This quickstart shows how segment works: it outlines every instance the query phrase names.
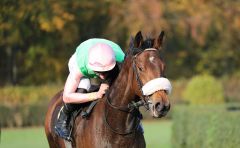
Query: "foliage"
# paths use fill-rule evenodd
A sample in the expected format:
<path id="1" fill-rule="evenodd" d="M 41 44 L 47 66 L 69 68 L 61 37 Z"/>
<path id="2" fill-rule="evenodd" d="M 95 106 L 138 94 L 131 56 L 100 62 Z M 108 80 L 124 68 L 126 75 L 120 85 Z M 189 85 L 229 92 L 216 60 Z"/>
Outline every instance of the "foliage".
<path id="1" fill-rule="evenodd" d="M 44 102 L 48 102 L 53 95 L 61 89 L 61 86 L 55 85 L 43 85 L 41 86 L 28 86 L 24 87 L 18 86 L 12 87 L 14 86 L 5 87 L 0 89 L 0 93 L 1 95 L 0 99 L 1 105 L 10 106 L 8 107 L 13 107 L 21 105 L 26 105 Z"/>
<path id="2" fill-rule="evenodd" d="M 0 122 L 4 126 L 18 126 L 37 125 L 43 122 L 43 116 L 45 115 L 46 109 L 48 103 L 50 98 L 52 98 L 54 94 L 63 87 L 60 85 L 52 86 L 54 85 L 45 85 L 43 86 L 27 86 L 23 87 L 23 86 L 14 87 L 10 86 L 1 88 L 0 91 L 1 96 L 0 99 L 1 104 L 0 107 L 0 118 L 1 116 Z M 235 75 L 237 76 L 227 77 L 223 79 L 219 79 L 219 83 L 220 82 L 224 84 L 224 93 L 226 97 L 228 102 L 237 103 L 235 102 L 240 102 L 240 96 L 238 92 L 240 89 L 239 76 Z M 188 79 L 179 80 L 171 81 L 173 86 L 173 91 L 169 98 L 171 105 L 171 109 L 167 116 L 163 118 L 165 119 L 172 118 L 172 113 L 173 113 L 172 109 L 174 109 L 176 104 L 182 103 L 184 100 L 183 93 L 187 85 Z M 145 108 L 141 108 L 141 112 L 145 118 L 143 119 L 151 120 L 153 119 L 149 112 Z"/>
<path id="3" fill-rule="evenodd" d="M 218 148 L 235 147 L 240 144 L 239 135 L 240 137 L 240 130 L 239 126 L 240 118 L 239 120 L 240 112 L 240 105 L 235 107 L 236 110 L 231 110 L 229 106 L 182 106 L 174 107 L 173 122 L 172 143 L 174 148 L 200 148 L 205 147 Z"/>
<path id="4" fill-rule="evenodd" d="M 222 84 L 213 77 L 209 75 L 198 75 L 200 76 L 196 76 L 191 79 L 186 88 L 183 95 L 184 99 L 185 100 L 191 104 L 216 104 L 223 103 L 224 101 L 224 92 Z"/>
<path id="5" fill-rule="evenodd" d="M 60 90 L 61 87 L 57 86 L 40 86 L 36 87 L 30 86 L 28 87 L 6 87 L 2 89 L 0 89 L 1 98 L 0 99 L 1 104 L 0 107 L 0 125 L 3 127 L 13 127 L 32 126 L 41 125 L 43 124 L 45 115 L 49 101 L 54 95 L 56 93 Z"/>
<path id="6" fill-rule="evenodd" d="M 232 0 L 230 1 L 203 1 L 199 0 L 193 1 L 189 0 L 183 1 L 175 0 L 175 1 L 166 1 L 167 10 L 165 16 L 168 18 L 171 38 L 169 45 L 171 53 L 177 52 L 177 54 L 170 55 L 175 61 L 174 71 L 170 72 L 171 74 L 176 73 L 179 75 L 190 76 L 199 73 L 208 73 L 216 76 L 220 76 L 232 73 L 238 69 L 239 59 L 238 57 L 240 53 L 237 45 L 240 39 L 237 33 L 239 26 L 240 15 L 236 13 L 240 11 L 240 8 L 235 6 L 240 2 Z M 170 63 L 173 61 L 167 61 Z"/>
<path id="7" fill-rule="evenodd" d="M 80 43 L 82 41 L 92 37 L 97 37 L 104 32 L 103 28 L 108 20 L 108 2 L 103 3 L 100 1 L 96 1 L 92 2 L 84 0 L 85 1 L 76 1 L 72 0 L 66 1 L 35 1 L 30 3 L 26 0 L 22 0 L 12 1 L 4 0 L 0 2 L 1 7 L 0 11 L 1 15 L 0 16 L 0 47 L 1 59 L 4 59 L 0 61 L 1 71 L 1 78 L 8 78 L 0 80 L 3 84 L 7 80 L 14 84 L 42 84 L 48 82 L 61 82 L 66 76 L 68 59 L 75 49 Z"/>
<path id="8" fill-rule="evenodd" d="M 230 77 L 224 77 L 222 80 L 224 88 L 224 93 L 228 102 L 240 102 L 240 92 L 239 94 L 240 86 L 240 72 L 239 74 L 233 75 Z"/>
<path id="9" fill-rule="evenodd" d="M 120 44 L 123 49 L 127 48 L 130 36 L 135 35 L 138 30 L 142 30 L 147 35 L 158 35 L 160 30 L 165 30 L 167 37 L 165 41 L 164 54 L 166 61 L 168 77 L 174 78 L 190 77 L 196 74 L 203 73 L 207 73 L 217 76 L 223 76 L 232 74 L 239 70 L 240 64 L 240 52 L 238 43 L 240 42 L 239 30 L 240 26 L 240 13 L 239 1 L 231 0 L 228 1 L 220 0 L 207 1 L 203 0 L 183 0 L 162 1 L 154 0 L 144 1 L 128 0 L 130 1 L 114 0 L 103 0 L 90 1 L 86 0 L 78 1 L 73 0 L 63 1 L 32 1 L 30 4 L 28 0 L 0 0 L 0 7 L 0 85 L 13 84 L 22 84 L 26 85 L 37 84 L 43 84 L 47 82 L 60 82 L 65 81 L 67 73 L 67 63 L 69 58 L 79 44 L 86 39 L 94 37 L 108 38 Z"/>
<path id="10" fill-rule="evenodd" d="M 232 75 L 228 77 L 224 77 L 220 79 L 217 79 L 217 81 L 223 85 L 223 92 L 225 99 L 225 101 L 234 103 L 236 102 L 240 102 L 240 96 L 239 92 L 240 88 L 240 75 Z M 186 87 L 190 79 L 180 79 L 176 80 L 171 80 L 171 81 L 173 88 L 173 92 L 169 96 L 171 103 L 171 104 L 175 104 L 184 103 L 186 102 L 184 95 L 183 95 L 186 89 Z"/>
<path id="11" fill-rule="evenodd" d="M 183 93 L 186 88 L 187 84 L 189 80 L 190 79 L 180 79 L 176 80 L 171 80 L 172 85 L 173 89 L 172 93 L 169 96 L 171 103 L 175 104 L 178 103 L 182 103 L 183 101 Z"/>
<path id="12" fill-rule="evenodd" d="M 38 103 L 34 104 L 24 105 L 13 107 L 2 105 L 0 105 L 0 116 L 1 118 L 0 123 L 2 127 L 17 127 L 36 126 L 43 125 L 48 104 L 46 103 Z"/>

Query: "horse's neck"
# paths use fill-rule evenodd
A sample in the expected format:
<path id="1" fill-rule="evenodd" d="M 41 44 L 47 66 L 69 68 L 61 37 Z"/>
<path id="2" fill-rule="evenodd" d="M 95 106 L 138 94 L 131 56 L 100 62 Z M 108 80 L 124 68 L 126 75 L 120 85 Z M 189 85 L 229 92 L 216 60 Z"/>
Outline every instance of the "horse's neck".
<path id="1" fill-rule="evenodd" d="M 121 71 L 120 71 L 119 75 L 115 81 L 112 85 L 112 86 L 109 93 L 109 99 L 113 105 L 118 106 L 122 106 L 126 105 L 134 99 L 134 93 L 131 91 L 132 87 L 132 83 L 133 75 L 131 66 L 131 62 L 129 58 L 124 64 Z"/>
<path id="2" fill-rule="evenodd" d="M 135 95 L 133 89 L 132 91 L 133 77 L 133 72 L 131 67 L 131 62 L 128 62 L 126 60 L 118 76 L 115 81 L 110 88 L 108 95 L 106 95 L 107 98 L 112 105 L 116 107 L 127 107 L 128 104 L 133 100 Z M 135 120 L 134 120 L 132 115 L 125 112 L 119 110 L 113 107 L 109 104 L 104 101 L 103 102 L 104 108 L 102 114 L 106 121 L 108 120 L 108 125 L 109 123 L 109 119 L 111 119 L 110 128 L 111 126 L 114 130 L 118 129 L 117 131 L 121 133 L 121 132 L 125 132 L 130 130 L 128 129 L 132 129 L 133 124 L 135 124 Z"/>

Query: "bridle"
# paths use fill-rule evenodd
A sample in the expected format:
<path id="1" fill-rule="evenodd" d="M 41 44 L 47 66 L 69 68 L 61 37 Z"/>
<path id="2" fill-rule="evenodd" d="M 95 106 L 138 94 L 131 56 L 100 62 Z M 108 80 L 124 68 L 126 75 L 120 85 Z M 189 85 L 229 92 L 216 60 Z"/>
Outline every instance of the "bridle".
<path id="1" fill-rule="evenodd" d="M 141 99 L 138 104 L 142 104 L 140 105 L 143 106 L 148 110 L 149 110 L 149 106 L 147 106 L 151 103 L 150 100 L 149 96 L 145 96 L 143 93 L 142 89 L 141 89 L 143 86 L 143 84 L 140 78 L 137 68 L 135 61 L 136 61 L 135 58 L 136 60 L 136 56 L 134 56 L 133 61 L 133 65 L 132 63 L 134 73 L 136 74 L 136 78 L 138 87 L 140 92 L 141 92 Z"/>
<path id="2" fill-rule="evenodd" d="M 149 110 L 149 106 L 147 105 L 151 104 L 151 102 L 149 96 L 145 96 L 141 88 L 143 87 L 143 84 L 140 78 L 138 70 L 137 71 L 136 60 L 137 56 L 144 52 L 148 51 L 146 50 L 145 50 L 136 54 L 132 59 L 132 63 L 133 73 L 135 73 L 136 78 L 138 87 L 140 92 L 141 92 L 141 97 L 140 101 L 136 102 L 133 101 L 126 106 L 117 106 L 112 104 L 109 99 L 109 93 L 106 97 L 105 96 L 107 105 L 108 105 L 112 108 L 128 114 L 132 114 L 136 119 L 137 120 L 135 125 L 131 128 L 128 129 L 123 132 L 113 128 L 109 123 L 107 119 L 108 113 L 107 109 L 105 107 L 105 110 L 104 121 L 108 128 L 113 132 L 120 135 L 128 135 L 134 133 L 137 129 L 140 123 L 141 118 L 142 120 L 142 115 L 139 110 L 140 105 L 141 106 L 143 106 L 148 110 Z"/>

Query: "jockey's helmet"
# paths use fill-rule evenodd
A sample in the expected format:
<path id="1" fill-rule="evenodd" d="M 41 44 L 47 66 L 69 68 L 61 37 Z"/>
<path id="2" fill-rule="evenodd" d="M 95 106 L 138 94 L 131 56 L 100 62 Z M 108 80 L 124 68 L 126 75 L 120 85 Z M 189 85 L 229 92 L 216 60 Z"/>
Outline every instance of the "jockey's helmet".
<path id="1" fill-rule="evenodd" d="M 93 71 L 97 71 L 101 72 L 108 71 L 112 70 L 116 64 L 116 61 L 114 52 L 111 46 L 108 45 L 104 43 L 97 43 L 89 49 L 88 60 L 88 65 Z"/>

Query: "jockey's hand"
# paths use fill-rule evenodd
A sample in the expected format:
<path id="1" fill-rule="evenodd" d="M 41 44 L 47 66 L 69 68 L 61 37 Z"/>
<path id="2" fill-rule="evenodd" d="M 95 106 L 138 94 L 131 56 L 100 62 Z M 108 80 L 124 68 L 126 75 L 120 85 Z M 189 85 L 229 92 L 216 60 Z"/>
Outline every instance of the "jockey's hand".
<path id="1" fill-rule="evenodd" d="M 106 92 L 109 87 L 109 85 L 104 83 L 100 85 L 100 88 L 98 92 L 97 93 L 97 98 L 102 98 L 103 96 Z"/>

